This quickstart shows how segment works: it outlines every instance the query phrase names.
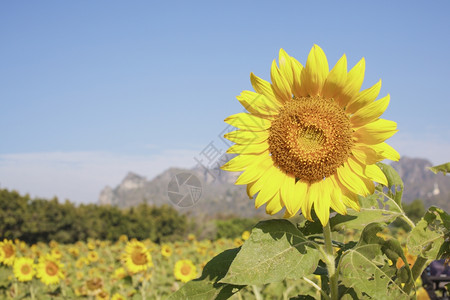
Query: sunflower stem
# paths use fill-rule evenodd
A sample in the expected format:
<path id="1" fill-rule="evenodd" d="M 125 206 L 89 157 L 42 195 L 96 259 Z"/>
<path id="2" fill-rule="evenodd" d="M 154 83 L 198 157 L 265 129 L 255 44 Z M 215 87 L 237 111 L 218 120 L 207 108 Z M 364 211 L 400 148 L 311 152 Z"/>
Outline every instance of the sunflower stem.
<path id="1" fill-rule="evenodd" d="M 330 285 L 331 296 L 330 300 L 338 300 L 338 280 L 336 271 L 335 262 L 334 250 L 332 244 L 331 230 L 329 222 L 323 228 L 323 232 L 325 244 L 325 255 L 324 260 L 327 266 L 328 273 Z"/>

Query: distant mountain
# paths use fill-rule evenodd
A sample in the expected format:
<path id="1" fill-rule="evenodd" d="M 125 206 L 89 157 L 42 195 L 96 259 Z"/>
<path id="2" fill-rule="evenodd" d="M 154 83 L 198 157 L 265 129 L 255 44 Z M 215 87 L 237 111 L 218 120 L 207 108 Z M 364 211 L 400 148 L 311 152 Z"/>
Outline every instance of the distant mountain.
<path id="1" fill-rule="evenodd" d="M 99 204 L 106 205 L 112 205 L 124 208 L 134 206 L 142 202 L 155 205 L 172 204 L 178 211 L 194 215 L 205 214 L 232 214 L 244 217 L 248 217 L 265 214 L 264 208 L 254 209 L 254 201 L 248 198 L 245 186 L 238 186 L 233 184 L 240 173 L 225 172 L 219 169 L 206 169 L 198 168 L 190 169 L 170 168 L 151 180 L 137 174 L 129 172 L 120 184 L 115 189 L 108 186 L 104 188 L 99 197 Z M 416 199 L 422 199 L 426 207 L 436 205 L 450 212 L 450 176 L 437 175 L 426 169 L 433 165 L 428 161 L 424 159 L 404 157 L 399 161 L 392 164 L 404 181 L 405 189 L 403 196 L 403 200 L 408 203 Z M 199 180 L 201 188 L 187 184 L 183 186 L 183 178 L 187 179 L 191 174 Z M 185 197 L 200 197 L 196 204 L 186 205 Z"/>
<path id="2" fill-rule="evenodd" d="M 398 172 L 402 179 L 405 187 L 403 195 L 403 201 L 409 203 L 416 199 L 420 199 L 424 201 L 425 207 L 435 205 L 442 208 L 447 211 L 450 211 L 450 176 L 446 176 L 440 173 L 436 175 L 427 168 L 433 166 L 431 162 L 425 159 L 417 158 L 402 157 L 399 162 L 394 162 L 390 165 Z"/>
<path id="3" fill-rule="evenodd" d="M 154 205 L 171 204 L 179 211 L 185 213 L 189 213 L 193 215 L 206 214 L 232 214 L 245 217 L 249 217 L 257 215 L 264 215 L 264 209 L 255 210 L 254 205 L 254 201 L 250 200 L 247 195 L 245 186 L 236 186 L 234 183 L 239 173 L 226 172 L 219 169 L 206 169 L 198 168 L 190 169 L 170 168 L 151 180 L 137 174 L 129 172 L 120 184 L 115 189 L 108 186 L 103 189 L 100 195 L 98 203 L 102 205 L 112 205 L 124 208 L 136 205 L 143 202 Z M 194 175 L 200 181 L 201 187 L 199 190 L 201 194 L 200 198 L 195 204 L 188 207 L 185 204 L 181 205 L 177 205 L 173 197 L 174 194 L 173 189 L 178 183 L 174 181 L 176 176 L 184 173 L 190 175 Z M 176 194 L 189 196 L 191 190 L 182 187 L 182 182 L 179 182 L 179 190 Z"/>

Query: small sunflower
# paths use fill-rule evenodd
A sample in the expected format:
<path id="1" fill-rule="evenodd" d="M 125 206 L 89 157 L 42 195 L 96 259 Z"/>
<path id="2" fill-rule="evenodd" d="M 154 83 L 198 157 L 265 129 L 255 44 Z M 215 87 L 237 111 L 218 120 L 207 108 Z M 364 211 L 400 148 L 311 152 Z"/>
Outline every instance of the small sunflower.
<path id="1" fill-rule="evenodd" d="M 176 262 L 174 269 L 174 272 L 175 278 L 185 283 L 191 280 L 196 278 L 197 274 L 197 271 L 195 266 L 192 262 L 192 261 L 188 259 L 183 259 L 185 260 L 180 260 Z"/>
<path id="2" fill-rule="evenodd" d="M 31 281 L 33 277 L 35 274 L 35 269 L 34 260 L 30 258 L 26 257 L 19 257 L 21 258 L 17 258 L 14 262 L 13 268 L 13 272 L 15 276 L 19 281 L 23 282 L 27 281 Z"/>
<path id="3" fill-rule="evenodd" d="M 244 231 L 241 236 L 242 240 L 245 241 L 250 237 L 250 232 L 248 231 Z"/>
<path id="4" fill-rule="evenodd" d="M 120 294 L 119 293 L 115 293 L 111 298 L 111 300 L 126 300 L 126 298 Z"/>
<path id="5" fill-rule="evenodd" d="M 9 266 L 13 265 L 14 261 L 16 257 L 16 247 L 11 240 L 4 239 L 0 244 L 0 261 L 4 264 Z"/>
<path id="6" fill-rule="evenodd" d="M 126 245 L 124 258 L 127 269 L 132 273 L 137 273 L 142 271 L 146 271 L 148 268 L 153 266 L 152 259 L 151 255 L 148 250 L 143 243 L 135 240 L 130 242 Z"/>
<path id="7" fill-rule="evenodd" d="M 59 260 L 51 255 L 48 254 L 39 258 L 39 262 L 37 266 L 37 276 L 43 283 L 47 285 L 54 284 L 58 284 L 60 280 L 64 278 L 64 275 L 62 271 L 63 265 L 59 261 Z"/>
<path id="8" fill-rule="evenodd" d="M 99 256 L 97 252 L 95 251 L 89 251 L 88 254 L 87 258 L 89 261 L 90 262 L 97 262 L 99 260 Z"/>
<path id="9" fill-rule="evenodd" d="M 173 254 L 173 250 L 172 249 L 169 245 L 165 244 L 163 244 L 161 248 L 161 253 L 163 256 L 168 258 L 169 257 Z"/>
<path id="10" fill-rule="evenodd" d="M 252 73 L 250 77 L 255 92 L 247 91 L 242 92 L 238 99 L 248 112 L 235 114 L 225 119 L 227 123 L 240 129 L 226 134 L 225 137 L 236 144 L 229 148 L 227 152 L 239 155 L 223 165 L 222 169 L 230 171 L 244 171 L 237 179 L 236 184 L 241 185 L 246 184 L 248 197 L 252 198 L 257 194 L 255 201 L 256 208 L 266 204 L 266 213 L 275 214 L 285 207 L 285 217 L 293 217 L 300 209 L 307 219 L 312 220 L 311 213 L 313 208 L 324 227 L 328 222 L 330 209 L 345 215 L 348 207 L 359 210 L 358 195 L 366 196 L 374 193 L 374 182 L 388 184 L 385 175 L 375 163 L 384 159 L 399 160 L 399 154 L 384 141 L 397 132 L 396 123 L 379 118 L 388 106 L 390 100 L 389 95 L 376 101 L 381 87 L 381 81 L 367 89 L 360 91 L 364 77 L 365 60 L 361 59 L 348 73 L 346 55 L 342 56 L 330 72 L 326 56 L 319 46 L 314 45 L 308 56 L 305 67 L 281 49 L 279 57 L 279 68 L 274 60 L 271 69 L 271 83 L 261 79 Z"/>

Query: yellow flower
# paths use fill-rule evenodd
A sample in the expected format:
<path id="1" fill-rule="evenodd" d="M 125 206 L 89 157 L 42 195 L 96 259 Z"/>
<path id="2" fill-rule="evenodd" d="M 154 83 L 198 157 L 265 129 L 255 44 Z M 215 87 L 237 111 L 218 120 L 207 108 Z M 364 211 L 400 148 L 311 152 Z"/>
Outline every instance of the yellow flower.
<path id="1" fill-rule="evenodd" d="M 161 248 L 161 254 L 165 257 L 169 257 L 171 256 L 173 252 L 172 248 L 168 245 L 167 244 L 163 244 Z"/>
<path id="2" fill-rule="evenodd" d="M 244 240 L 244 241 L 248 239 L 250 237 L 250 233 L 249 231 L 245 231 L 243 232 L 241 238 L 242 236 L 242 240 Z"/>
<path id="3" fill-rule="evenodd" d="M 16 255 L 16 247 L 11 240 L 4 239 L 0 244 L 0 261 L 4 264 L 9 266 L 13 265 Z"/>
<path id="4" fill-rule="evenodd" d="M 120 267 L 116 269 L 112 275 L 113 278 L 118 279 L 122 279 L 127 276 L 127 272 L 126 271 L 123 267 Z"/>
<path id="5" fill-rule="evenodd" d="M 56 247 L 54 248 L 52 248 L 51 251 L 51 255 L 56 258 L 59 259 L 61 259 L 62 255 L 62 253 L 60 249 Z"/>
<path id="6" fill-rule="evenodd" d="M 122 242 L 128 242 L 128 236 L 123 234 L 119 236 L 119 241 Z"/>
<path id="7" fill-rule="evenodd" d="M 120 294 L 119 293 L 115 293 L 111 298 L 111 300 L 126 300 L 126 298 Z"/>
<path id="8" fill-rule="evenodd" d="M 68 250 L 69 253 L 74 257 L 78 257 L 79 255 L 79 249 L 75 247 L 70 247 Z"/>
<path id="9" fill-rule="evenodd" d="M 195 278 L 196 278 L 197 274 L 196 268 L 192 261 L 188 259 L 183 259 L 185 260 L 180 260 L 176 262 L 174 269 L 174 272 L 175 278 L 183 282 L 187 282 Z"/>
<path id="10" fill-rule="evenodd" d="M 365 63 L 363 58 L 348 73 L 346 55 L 342 56 L 330 72 L 327 59 L 320 46 L 314 45 L 304 67 L 281 48 L 279 58 L 279 68 L 274 60 L 271 69 L 271 83 L 261 79 L 252 73 L 250 77 L 252 85 L 256 92 L 244 91 L 237 98 L 249 113 L 239 113 L 226 118 L 226 122 L 239 129 L 224 136 L 235 144 L 226 152 L 240 154 L 223 165 L 222 169 L 230 171 L 244 171 L 237 179 L 236 184 L 247 185 L 248 196 L 252 198 L 257 194 L 255 201 L 256 208 L 266 204 L 266 212 L 273 215 L 286 206 L 285 217 L 293 217 L 300 209 L 307 219 L 312 220 L 311 214 L 312 208 L 324 226 L 328 223 L 330 208 L 341 214 L 346 214 L 348 207 L 359 210 L 358 195 L 366 196 L 374 193 L 374 181 L 387 185 L 386 176 L 375 163 L 386 159 L 399 160 L 399 154 L 384 141 L 397 132 L 395 122 L 379 118 L 389 105 L 389 95 L 375 102 L 381 87 L 381 81 L 366 90 L 360 91 L 364 77 Z"/>
<path id="11" fill-rule="evenodd" d="M 99 260 L 99 256 L 97 252 L 95 251 L 89 251 L 88 255 L 87 257 L 90 262 L 97 262 Z"/>
<path id="12" fill-rule="evenodd" d="M 233 242 L 236 247 L 239 247 L 243 245 L 243 240 L 239 238 L 235 238 Z"/>
<path id="13" fill-rule="evenodd" d="M 148 268 L 153 266 L 152 258 L 149 252 L 146 248 L 144 244 L 138 241 L 134 240 L 135 241 L 128 242 L 125 249 L 125 254 L 124 258 L 127 269 L 132 273 L 136 273 L 147 270 Z"/>
<path id="14" fill-rule="evenodd" d="M 58 284 L 60 280 L 64 278 L 64 275 L 62 271 L 63 266 L 58 259 L 48 254 L 39 258 L 39 262 L 37 268 L 37 276 L 43 283 L 47 285 L 54 284 Z"/>
<path id="15" fill-rule="evenodd" d="M 193 241 L 196 240 L 196 236 L 195 235 L 191 233 L 192 234 L 188 234 L 188 239 L 189 241 Z"/>
<path id="16" fill-rule="evenodd" d="M 34 263 L 33 259 L 26 257 L 19 257 L 21 258 L 17 258 L 14 262 L 13 271 L 15 276 L 19 281 L 23 282 L 32 280 L 33 277 L 35 273 Z"/>

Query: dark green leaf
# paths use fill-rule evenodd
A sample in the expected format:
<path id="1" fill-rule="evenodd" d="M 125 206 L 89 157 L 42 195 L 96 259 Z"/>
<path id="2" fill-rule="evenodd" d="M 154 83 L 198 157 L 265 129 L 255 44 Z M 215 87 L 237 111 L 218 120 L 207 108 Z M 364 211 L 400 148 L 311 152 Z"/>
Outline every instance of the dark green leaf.
<path id="1" fill-rule="evenodd" d="M 250 238 L 243 245 L 235 260 L 233 261 L 227 274 L 220 282 L 233 284 L 252 285 L 259 285 L 274 282 L 281 281 L 287 278 L 297 279 L 313 273 L 318 264 L 319 258 L 319 252 L 315 247 L 315 243 L 306 239 L 303 235 L 293 224 L 286 220 L 280 219 L 259 222 L 252 231 Z"/>
<path id="2" fill-rule="evenodd" d="M 233 261 L 241 248 L 235 248 L 223 252 L 215 257 L 210 261 L 205 266 L 201 277 L 195 280 L 190 281 L 183 286 L 176 292 L 169 297 L 170 300 L 222 300 L 227 299 L 242 288 L 244 286 L 240 286 L 223 283 L 218 283 L 218 281 L 224 277 Z"/>

